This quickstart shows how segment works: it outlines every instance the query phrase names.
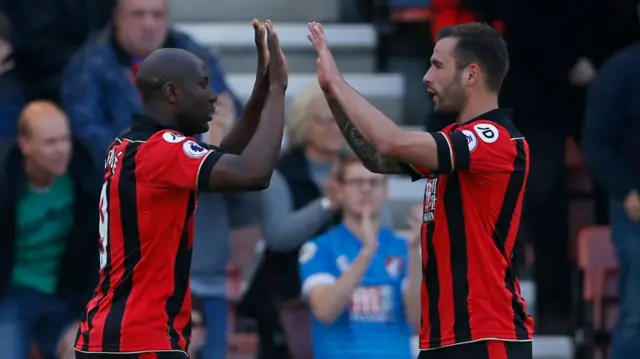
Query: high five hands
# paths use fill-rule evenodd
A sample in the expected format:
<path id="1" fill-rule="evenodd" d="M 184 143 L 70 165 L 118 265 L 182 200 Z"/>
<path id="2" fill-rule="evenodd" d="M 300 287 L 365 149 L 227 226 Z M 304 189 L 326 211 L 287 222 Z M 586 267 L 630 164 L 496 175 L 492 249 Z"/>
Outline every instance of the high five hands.
<path id="1" fill-rule="evenodd" d="M 279 43 L 279 38 L 274 26 L 270 20 L 266 20 L 262 25 L 259 20 L 255 19 L 251 22 L 254 29 L 255 42 L 258 55 L 258 61 L 256 75 L 255 87 L 268 91 L 271 87 L 275 86 L 286 89 L 288 85 L 288 76 L 286 59 Z"/>
<path id="2" fill-rule="evenodd" d="M 325 91 L 329 91 L 332 83 L 342 80 L 342 76 L 339 70 L 332 54 L 321 24 L 316 22 L 312 22 L 308 24 L 309 33 L 306 37 L 310 40 L 314 47 L 318 56 L 317 62 L 318 68 L 318 81 L 321 88 Z"/>

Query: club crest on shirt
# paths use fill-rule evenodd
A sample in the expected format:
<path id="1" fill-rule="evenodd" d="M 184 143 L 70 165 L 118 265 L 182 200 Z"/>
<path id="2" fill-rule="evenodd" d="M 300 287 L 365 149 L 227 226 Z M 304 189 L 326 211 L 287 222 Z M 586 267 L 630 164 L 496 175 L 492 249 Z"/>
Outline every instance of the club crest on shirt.
<path id="1" fill-rule="evenodd" d="M 399 277 L 402 271 L 403 263 L 402 258 L 397 256 L 392 256 L 385 259 L 385 268 L 389 277 L 395 279 Z"/>
<path id="2" fill-rule="evenodd" d="M 183 143 L 183 150 L 186 155 L 190 157 L 195 159 L 203 157 L 207 152 L 207 150 L 203 147 L 194 141 L 190 140 Z"/>
<path id="3" fill-rule="evenodd" d="M 342 272 L 346 272 L 350 267 L 350 263 L 348 259 L 345 255 L 341 255 L 336 258 L 336 265 L 338 269 Z"/>
<path id="4" fill-rule="evenodd" d="M 423 223 L 433 222 L 436 205 L 436 197 L 438 178 L 427 178 L 425 184 L 424 204 Z"/>
<path id="5" fill-rule="evenodd" d="M 317 251 L 317 245 L 313 242 L 306 242 L 301 248 L 299 254 L 299 263 L 301 264 L 305 264 L 311 260 L 315 255 Z"/>
<path id="6" fill-rule="evenodd" d="M 167 131 L 163 133 L 162 138 L 166 141 L 170 143 L 177 143 L 181 142 L 186 139 L 186 137 L 182 135 L 173 132 Z"/>

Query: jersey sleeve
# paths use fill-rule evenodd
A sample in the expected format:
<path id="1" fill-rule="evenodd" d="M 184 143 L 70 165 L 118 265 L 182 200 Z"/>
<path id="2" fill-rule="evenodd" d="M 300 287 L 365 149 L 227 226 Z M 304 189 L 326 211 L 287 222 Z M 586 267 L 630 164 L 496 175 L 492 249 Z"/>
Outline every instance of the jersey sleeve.
<path id="1" fill-rule="evenodd" d="M 210 174 L 215 164 L 223 153 L 201 145 L 193 138 L 184 136 L 176 132 L 170 131 L 164 131 L 154 135 L 140 148 L 137 160 L 137 173 L 144 174 L 145 180 L 164 187 L 197 190 L 208 186 Z"/>
<path id="2" fill-rule="evenodd" d="M 323 245 L 322 241 L 315 240 L 307 242 L 303 245 L 299 253 L 299 268 L 302 285 L 302 295 L 307 296 L 314 287 L 325 285 L 329 285 L 335 283 L 337 279 L 334 273 L 334 263 L 329 248 Z"/>
<path id="3" fill-rule="evenodd" d="M 439 132 L 432 133 L 437 147 L 438 169 L 434 170 L 409 164 L 405 165 L 405 170 L 415 179 L 423 178 L 433 175 L 451 173 L 455 171 L 486 172 L 496 172 L 510 170 L 513 164 L 514 145 L 510 135 L 506 130 L 487 121 L 476 121 L 472 123 L 461 126 L 451 133 Z"/>

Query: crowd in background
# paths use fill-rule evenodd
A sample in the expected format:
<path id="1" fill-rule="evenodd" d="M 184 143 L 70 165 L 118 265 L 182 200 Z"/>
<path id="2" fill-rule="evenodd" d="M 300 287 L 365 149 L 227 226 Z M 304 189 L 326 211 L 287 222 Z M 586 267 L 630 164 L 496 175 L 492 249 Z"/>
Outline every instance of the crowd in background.
<path id="1" fill-rule="evenodd" d="M 4 235 L 0 253 L 0 344 L 3 359 L 26 359 L 36 342 L 44 359 L 74 357 L 71 348 L 81 313 L 96 283 L 98 263 L 97 205 L 105 151 L 113 139 L 129 126 L 131 115 L 142 107 L 133 80 L 143 58 L 162 46 L 190 50 L 205 59 L 211 71 L 211 85 L 220 96 L 210 130 L 199 140 L 218 145 L 242 110 L 242 104 L 228 86 L 217 57 L 187 35 L 172 28 L 165 0 L 91 1 L 38 1 L 0 2 L 0 148 L 0 221 Z M 406 359 L 411 353 L 392 349 L 415 332 L 416 303 L 410 297 L 415 290 L 415 232 L 404 242 L 393 232 L 390 209 L 385 206 L 387 179 L 369 173 L 344 151 L 345 144 L 320 89 L 311 83 L 293 102 L 287 125 L 288 143 L 268 188 L 264 193 L 201 194 L 196 219 L 191 285 L 195 297 L 192 353 L 204 359 L 224 358 L 229 318 L 228 271 L 230 264 L 253 278 L 238 305 L 238 315 L 257 322 L 261 358 L 288 358 L 290 351 L 278 312 L 282 304 L 308 297 L 316 331 L 324 333 L 323 340 L 332 341 L 334 321 L 394 323 L 376 330 L 398 333 L 397 337 L 382 336 L 381 346 Z M 502 31 L 510 52 L 512 66 L 503 89 L 502 105 L 514 109 L 514 119 L 530 143 L 532 158 L 521 243 L 527 244 L 536 260 L 532 270 L 537 286 L 537 332 L 566 334 L 569 330 L 571 262 L 565 148 L 568 137 L 582 146 L 587 163 L 597 182 L 598 223 L 611 222 L 618 251 L 622 300 L 617 348 L 621 352 L 640 352 L 640 265 L 635 258 L 640 257 L 640 159 L 635 141 L 640 135 L 640 48 L 638 42 L 638 1 L 433 0 L 431 4 L 431 30 L 461 21 L 486 21 Z M 426 49 L 418 54 L 427 68 L 431 33 L 420 26 L 398 24 L 395 34 L 414 33 L 396 41 L 403 46 Z M 317 281 L 335 281 L 349 273 L 359 280 L 328 293 L 312 289 Z M 425 128 L 439 131 L 450 119 L 428 115 Z M 372 250 L 368 263 L 350 263 L 359 251 Z M 396 45 L 380 50 L 380 58 L 394 58 L 401 47 Z M 371 220 L 367 225 L 356 224 L 352 217 L 367 213 Z M 257 261 L 252 254 L 261 243 L 267 248 Z M 328 305 L 327 296 L 345 298 L 338 304 Z M 416 96 L 418 109 L 431 100 Z M 335 308 L 349 306 L 350 318 Z M 526 255 L 518 254 L 518 262 L 527 267 Z M 320 356 L 337 349 L 324 345 Z M 369 233 L 380 225 L 380 236 Z M 334 277 L 317 275 L 333 270 Z M 362 14 L 373 8 L 365 2 Z M 364 196 L 373 202 L 363 207 Z M 377 274 L 365 273 L 370 265 Z M 413 213 L 408 220 L 417 227 Z M 379 21 L 379 12 L 369 20 Z"/>

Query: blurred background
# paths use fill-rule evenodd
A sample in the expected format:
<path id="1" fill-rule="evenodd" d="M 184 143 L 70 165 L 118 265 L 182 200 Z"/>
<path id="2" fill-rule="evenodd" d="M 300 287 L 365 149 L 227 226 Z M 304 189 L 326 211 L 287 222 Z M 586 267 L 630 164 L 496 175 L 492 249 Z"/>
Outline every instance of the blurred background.
<path id="1" fill-rule="evenodd" d="M 332 167 L 344 145 L 321 93 L 315 86 L 315 54 L 306 37 L 308 20 L 322 21 L 340 68 L 351 85 L 397 123 L 415 130 L 439 130 L 450 121 L 431 114 L 431 101 L 421 80 L 429 65 L 435 33 L 444 26 L 475 21 L 487 22 L 503 33 L 511 54 L 511 69 L 502 91 L 501 106 L 514 109 L 514 120 L 530 142 L 532 156 L 531 171 L 519 244 L 514 257 L 522 291 L 536 320 L 535 359 L 555 359 L 607 357 L 619 308 L 624 314 L 618 330 L 640 343 L 640 279 L 640 269 L 633 259 L 640 255 L 639 148 L 634 143 L 640 132 L 640 89 L 639 13 L 637 0 L 226 0 L 1 0 L 0 5 L 0 210 L 3 235 L 0 271 L 0 352 L 3 359 L 67 358 L 84 305 L 96 284 L 98 199 L 104 153 L 113 138 L 129 126 L 130 117 L 141 105 L 132 80 L 143 58 L 160 47 L 179 47 L 199 54 L 211 65 L 213 89 L 222 96 L 210 131 L 200 140 L 217 145 L 237 118 L 253 87 L 257 59 L 250 20 L 270 18 L 277 25 L 290 70 L 287 98 L 288 124 L 282 157 L 269 189 L 260 194 L 201 194 L 197 218 L 192 270 L 194 301 L 194 358 L 310 359 L 316 342 L 311 332 L 311 312 L 300 293 L 297 258 L 302 245 L 340 221 L 341 209 L 331 177 Z M 411 208 L 423 200 L 424 183 L 393 175 L 388 180 L 382 222 L 404 238 L 412 232 L 406 222 Z M 613 340 L 620 348 L 614 359 L 640 357 L 640 348 Z"/>

